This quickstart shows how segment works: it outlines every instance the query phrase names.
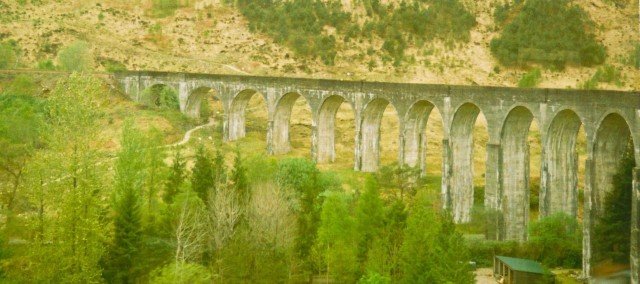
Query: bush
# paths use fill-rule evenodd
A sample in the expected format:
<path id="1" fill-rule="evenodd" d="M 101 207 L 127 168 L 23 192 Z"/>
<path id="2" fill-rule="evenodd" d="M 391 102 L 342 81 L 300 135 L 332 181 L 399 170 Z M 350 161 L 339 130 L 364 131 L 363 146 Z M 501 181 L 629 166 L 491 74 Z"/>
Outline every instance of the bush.
<path id="1" fill-rule="evenodd" d="M 211 283 L 211 273 L 207 268 L 201 265 L 192 263 L 171 263 L 159 269 L 154 272 L 150 282 L 155 284 L 174 283 Z"/>
<path id="2" fill-rule="evenodd" d="M 44 60 L 38 61 L 37 65 L 37 69 L 42 70 L 55 70 L 56 68 L 52 60 L 48 59 Z"/>
<path id="3" fill-rule="evenodd" d="M 540 83 L 541 77 L 541 73 L 540 69 L 537 68 L 530 71 L 523 75 L 523 77 L 519 80 L 518 85 L 518 87 L 525 88 L 530 88 L 535 87 Z"/>
<path id="4" fill-rule="evenodd" d="M 5 93 L 13 95 L 22 96 L 29 96 L 33 95 L 37 93 L 37 88 L 36 84 L 31 77 L 24 75 L 17 75 L 14 79 L 9 85 L 5 91 Z"/>
<path id="5" fill-rule="evenodd" d="M 57 58 L 58 63 L 61 69 L 68 71 L 81 72 L 85 72 L 93 70 L 94 59 L 91 51 L 87 42 L 81 41 L 76 41 L 60 50 L 58 53 Z"/>
<path id="6" fill-rule="evenodd" d="M 178 0 L 153 0 L 152 3 L 152 10 L 151 12 L 152 16 L 157 17 L 161 17 L 159 18 L 170 16 L 174 14 L 176 10 L 180 7 L 180 4 Z"/>
<path id="7" fill-rule="evenodd" d="M 531 257 L 540 261 L 547 266 L 552 267 L 556 267 L 560 266 L 570 268 L 579 268 L 582 260 L 582 230 L 581 226 L 575 218 L 563 213 L 559 213 L 545 217 L 536 222 L 532 223 L 529 229 L 529 241 L 527 244 Z"/>
<path id="8" fill-rule="evenodd" d="M 523 65 L 533 62 L 555 67 L 562 68 L 568 63 L 585 66 L 589 66 L 603 63 L 606 56 L 605 47 L 597 42 L 590 30 L 594 28 L 594 24 L 580 7 L 568 0 L 526 0 L 519 14 L 509 23 L 505 27 L 501 35 L 491 41 L 491 50 L 495 57 L 504 65 Z"/>
<path id="9" fill-rule="evenodd" d="M 610 65 L 605 65 L 597 70 L 591 78 L 583 83 L 579 87 L 583 89 L 590 90 L 598 88 L 599 83 L 614 83 L 619 86 L 622 84 L 620 71 L 614 67 Z"/>
<path id="10" fill-rule="evenodd" d="M 5 43 L 0 43 L 0 68 L 3 69 L 11 68 L 15 68 L 17 63 L 16 53 L 13 46 L 11 44 Z"/>
<path id="11" fill-rule="evenodd" d="M 141 95 L 142 101 L 145 105 L 162 109 L 171 109 L 176 110 L 180 108 L 178 96 L 177 92 L 171 88 L 167 86 L 163 85 L 156 85 L 149 88 L 145 89 Z"/>

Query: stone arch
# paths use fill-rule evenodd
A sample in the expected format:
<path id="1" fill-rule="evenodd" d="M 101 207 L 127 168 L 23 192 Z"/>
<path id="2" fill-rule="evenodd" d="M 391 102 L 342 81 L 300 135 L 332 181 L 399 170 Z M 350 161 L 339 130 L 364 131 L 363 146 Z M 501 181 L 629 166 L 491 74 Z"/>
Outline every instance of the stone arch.
<path id="1" fill-rule="evenodd" d="M 294 92 L 289 92 L 284 95 L 278 100 L 276 104 L 273 118 L 272 147 L 271 152 L 274 154 L 281 154 L 289 152 L 291 150 L 290 135 L 290 130 L 291 112 L 296 101 L 302 96 L 298 93 Z"/>
<path id="2" fill-rule="evenodd" d="M 582 119 L 572 110 L 566 109 L 557 113 L 551 122 L 546 132 L 546 138 L 543 146 L 544 148 L 541 185 L 540 212 L 544 217 L 558 212 L 563 212 L 575 217 L 578 212 L 578 156 L 576 148 L 578 133 L 582 125 Z"/>
<path id="3" fill-rule="evenodd" d="M 510 110 L 502 126 L 500 142 L 501 147 L 502 181 L 501 203 L 504 222 L 504 238 L 508 240 L 526 240 L 527 236 L 527 227 L 529 219 L 529 198 L 530 194 L 529 190 L 530 170 L 530 150 L 528 138 L 530 128 L 534 118 L 533 114 L 528 108 L 521 106 L 517 106 Z"/>
<path id="4" fill-rule="evenodd" d="M 403 152 L 403 163 L 411 167 L 419 166 L 422 172 L 424 173 L 426 160 L 426 148 L 427 136 L 425 132 L 426 126 L 433 109 L 437 109 L 433 103 L 425 100 L 420 100 L 411 105 L 405 117 L 403 139 L 404 139 Z"/>
<path id="5" fill-rule="evenodd" d="M 619 164 L 626 151 L 629 142 L 634 143 L 631 133 L 630 127 L 624 117 L 617 113 L 613 112 L 606 115 L 600 122 L 595 133 L 593 148 L 593 169 L 592 206 L 592 215 L 597 219 L 603 212 L 603 207 L 606 194 L 612 190 L 613 175 L 615 174 Z"/>
<path id="6" fill-rule="evenodd" d="M 233 141 L 245 137 L 246 133 L 245 118 L 245 111 L 249 101 L 257 92 L 251 89 L 247 89 L 240 92 L 234 97 L 232 101 L 229 109 L 228 120 L 229 129 L 228 138 L 229 141 Z"/>
<path id="7" fill-rule="evenodd" d="M 185 106 L 184 111 L 186 115 L 192 118 L 196 118 L 200 117 L 201 105 L 202 101 L 210 97 L 216 100 L 220 100 L 219 95 L 213 88 L 209 87 L 198 87 L 189 93 Z"/>
<path id="8" fill-rule="evenodd" d="M 378 170 L 380 161 L 380 130 L 381 122 L 384 112 L 388 105 L 391 105 L 389 101 L 385 99 L 378 98 L 367 103 L 362 113 L 360 129 L 361 135 L 360 145 L 361 165 L 360 169 L 364 172 L 374 172 Z"/>
<path id="9" fill-rule="evenodd" d="M 449 202 L 452 202 L 448 206 L 452 211 L 455 223 L 466 223 L 471 221 L 471 211 L 474 200 L 474 187 L 473 180 L 474 176 L 473 155 L 473 129 L 478 116 L 481 112 L 480 108 L 472 103 L 463 103 L 455 112 L 451 123 L 450 138 L 452 161 L 452 166 L 450 180 Z"/>
<path id="10" fill-rule="evenodd" d="M 317 138 L 316 161 L 319 163 L 333 162 L 336 160 L 335 137 L 336 116 L 339 109 L 346 100 L 342 96 L 336 95 L 331 95 L 323 101 L 318 111 L 317 126 Z"/>

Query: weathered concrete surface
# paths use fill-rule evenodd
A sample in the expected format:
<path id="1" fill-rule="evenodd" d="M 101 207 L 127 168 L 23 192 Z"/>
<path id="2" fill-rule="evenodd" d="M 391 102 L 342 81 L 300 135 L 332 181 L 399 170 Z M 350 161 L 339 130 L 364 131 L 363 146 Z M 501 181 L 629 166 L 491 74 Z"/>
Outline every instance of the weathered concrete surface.
<path id="1" fill-rule="evenodd" d="M 247 103 L 254 94 L 263 96 L 268 107 L 267 140 L 269 154 L 289 151 L 289 123 L 293 101 L 301 97 L 309 104 L 313 116 L 311 156 L 319 162 L 335 161 L 335 117 L 337 109 L 344 103 L 351 104 L 355 118 L 355 151 L 354 170 L 375 171 L 379 167 L 380 120 L 385 107 L 391 105 L 396 110 L 399 120 L 399 163 L 424 168 L 426 138 L 424 129 L 430 111 L 435 108 L 443 117 L 442 201 L 445 207 L 451 209 L 457 222 L 469 222 L 473 199 L 472 130 L 476 118 L 481 112 L 487 120 L 488 141 L 485 180 L 485 206 L 500 215 L 497 232 L 490 234 L 499 239 L 526 240 L 528 213 L 529 148 L 526 139 L 532 121 L 539 125 L 542 146 L 540 207 L 541 217 L 561 211 L 576 216 L 578 206 L 576 136 L 580 127 L 584 128 L 587 139 L 587 156 L 584 210 L 584 271 L 588 274 L 591 251 L 590 236 L 594 218 L 601 213 L 602 198 L 610 188 L 611 177 L 629 136 L 637 142 L 640 134 L 640 95 L 628 92 L 543 89 L 523 89 L 494 87 L 388 83 L 224 75 L 153 72 L 122 72 L 113 74 L 114 80 L 136 101 L 143 90 L 154 85 L 163 84 L 175 89 L 179 92 L 181 110 L 192 117 L 199 114 L 198 102 L 211 89 L 221 101 L 225 114 L 223 131 L 226 140 L 235 140 L 245 136 L 245 112 Z M 638 278 L 638 225 L 639 187 L 635 186 L 633 201 L 633 272 L 636 283 Z M 640 143 L 634 143 L 636 159 L 640 161 Z"/>

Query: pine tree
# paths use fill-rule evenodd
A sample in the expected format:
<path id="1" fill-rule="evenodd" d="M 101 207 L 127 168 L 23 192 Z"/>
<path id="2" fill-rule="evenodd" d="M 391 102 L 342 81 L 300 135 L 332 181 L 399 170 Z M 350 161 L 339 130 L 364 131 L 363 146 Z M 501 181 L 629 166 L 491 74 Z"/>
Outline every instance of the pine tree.
<path id="1" fill-rule="evenodd" d="M 342 283 L 354 283 L 358 276 L 358 241 L 355 221 L 349 211 L 349 204 L 348 197 L 344 193 L 336 192 L 329 192 L 326 197 L 322 207 L 321 220 L 318 230 L 316 249 L 322 255 L 326 269 L 327 278 L 331 277 L 335 282 Z"/>
<path id="2" fill-rule="evenodd" d="M 404 235 L 405 239 L 401 249 L 401 267 L 403 275 L 402 283 L 473 283 L 474 279 L 471 268 L 469 265 L 470 255 L 461 234 L 455 231 L 455 226 L 448 212 L 444 212 L 439 216 L 435 213 L 435 209 L 427 194 L 425 189 L 418 194 L 409 214 Z"/>
<path id="3" fill-rule="evenodd" d="M 205 149 L 203 145 L 200 145 L 196 152 L 195 161 L 194 167 L 192 172 L 191 185 L 194 192 L 197 193 L 201 200 L 207 202 L 209 198 L 209 194 L 214 188 L 214 179 L 213 166 L 209 152 Z"/>
<path id="4" fill-rule="evenodd" d="M 381 237 L 385 219 L 384 212 L 384 205 L 380 197 L 379 186 L 374 176 L 368 175 L 365 180 L 365 187 L 364 192 L 359 198 L 356 210 L 356 217 L 359 236 L 359 257 L 362 262 L 364 262 L 368 251 L 375 239 Z"/>
<path id="5" fill-rule="evenodd" d="M 234 167 L 231 173 L 231 181 L 233 185 L 233 188 L 237 195 L 238 199 L 243 206 L 247 204 L 251 196 L 251 195 L 245 169 L 242 163 L 240 152 L 236 149 L 236 156 L 234 162 Z"/>
<path id="6" fill-rule="evenodd" d="M 143 235 L 142 230 L 142 216 L 141 207 L 143 203 L 142 193 L 145 177 L 144 138 L 129 120 L 125 125 L 123 130 L 122 147 L 118 155 L 118 159 L 116 163 L 115 191 L 113 199 L 114 223 L 114 239 L 109 251 L 106 261 L 105 277 L 109 282 L 122 283 L 128 283 L 135 282 L 137 274 L 137 264 L 140 253 Z"/>
<path id="7" fill-rule="evenodd" d="M 226 170 L 224 162 L 224 157 L 220 150 L 217 150 L 216 155 L 214 159 L 213 165 L 214 185 L 214 186 L 216 190 L 221 186 L 225 184 L 226 184 L 226 180 L 227 176 Z"/>
<path id="8" fill-rule="evenodd" d="M 437 257 L 433 263 L 435 267 L 432 271 L 436 280 L 441 283 L 445 281 L 453 283 L 474 283 L 474 277 L 472 268 L 469 264 L 471 258 L 470 253 L 461 233 L 457 232 L 450 212 L 443 212 L 440 216 L 440 229 L 435 243 L 436 255 Z"/>
<path id="9" fill-rule="evenodd" d="M 180 188 L 184 182 L 186 177 L 186 162 L 184 158 L 181 153 L 181 149 L 177 147 L 173 160 L 173 164 L 169 173 L 165 186 L 165 191 L 163 197 L 164 202 L 168 204 L 172 204 L 175 197 L 179 192 Z"/>
<path id="10" fill-rule="evenodd" d="M 437 225 L 437 219 L 432 206 L 425 195 L 423 191 L 418 194 L 409 214 L 404 234 L 404 241 L 401 250 L 401 256 L 400 265 L 403 277 L 402 282 L 407 283 L 438 283 L 431 273 L 434 265 L 432 262 L 434 258 L 438 257 L 435 253 L 433 247 L 438 232 Z"/>
<path id="11" fill-rule="evenodd" d="M 618 263 L 629 263 L 630 245 L 631 210 L 632 204 L 632 193 L 633 189 L 632 180 L 633 169 L 636 165 L 633 152 L 633 144 L 629 143 L 628 149 L 618 166 L 617 171 L 613 177 L 613 190 L 606 194 L 602 217 L 597 220 L 593 236 L 594 260 L 599 261 L 610 259 Z"/>

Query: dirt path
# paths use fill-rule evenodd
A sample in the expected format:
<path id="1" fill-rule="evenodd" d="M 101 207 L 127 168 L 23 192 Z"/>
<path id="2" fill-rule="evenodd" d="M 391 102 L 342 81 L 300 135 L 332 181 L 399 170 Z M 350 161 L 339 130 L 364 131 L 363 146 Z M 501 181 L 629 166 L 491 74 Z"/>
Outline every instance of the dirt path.
<path id="1" fill-rule="evenodd" d="M 480 268 L 475 271 L 476 281 L 476 283 L 481 284 L 494 284 L 498 282 L 493 278 L 492 273 L 492 269 L 490 268 Z"/>
<path id="2" fill-rule="evenodd" d="M 189 142 L 191 138 L 193 132 L 206 127 L 210 127 L 214 125 L 214 121 L 213 119 L 209 119 L 208 123 L 194 127 L 186 132 L 182 140 L 176 143 L 167 145 L 163 147 L 169 148 L 177 146 L 181 146 Z"/>
<path id="3" fill-rule="evenodd" d="M 203 128 L 213 126 L 214 124 L 214 120 L 209 118 L 209 122 L 205 124 L 196 126 L 187 131 L 184 135 L 182 140 L 176 143 L 166 145 L 161 148 L 169 148 L 177 146 L 181 146 L 189 142 L 193 133 Z M 52 183 L 56 183 L 67 179 L 71 177 L 71 175 L 67 175 L 60 177 L 49 182 L 42 183 L 42 186 L 46 186 Z M 105 159 L 94 164 L 96 167 L 110 161 L 117 159 L 116 155 Z M 79 172 L 83 171 L 80 168 Z"/>

